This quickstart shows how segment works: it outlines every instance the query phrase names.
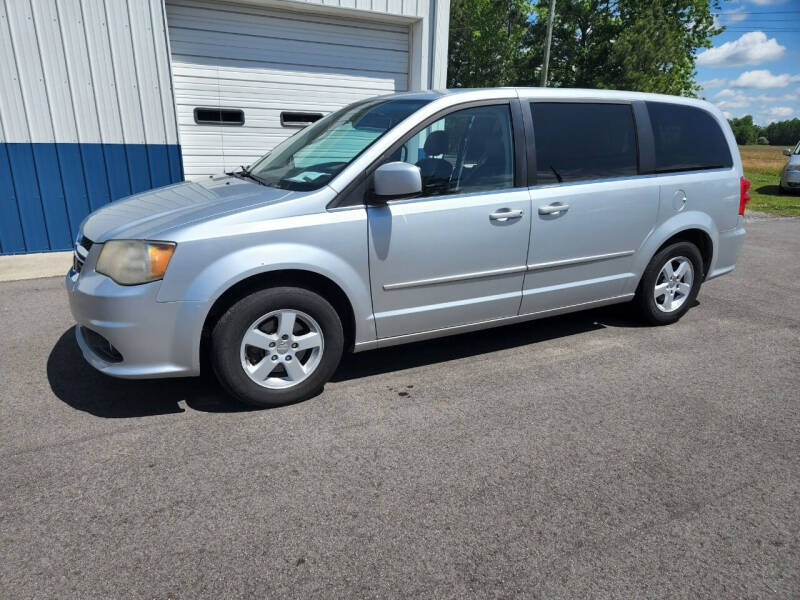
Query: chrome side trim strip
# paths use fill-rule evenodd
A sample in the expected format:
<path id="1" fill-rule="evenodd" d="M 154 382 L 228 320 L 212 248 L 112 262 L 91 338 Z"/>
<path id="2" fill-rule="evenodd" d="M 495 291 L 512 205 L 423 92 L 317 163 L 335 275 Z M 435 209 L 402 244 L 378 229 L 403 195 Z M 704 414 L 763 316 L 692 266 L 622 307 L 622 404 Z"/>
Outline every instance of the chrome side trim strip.
<path id="1" fill-rule="evenodd" d="M 635 250 L 619 252 L 560 260 L 547 262 L 530 264 L 525 266 L 511 267 L 448 276 L 403 282 L 384 284 L 383 289 L 387 291 L 457 282 L 467 280 L 492 277 L 504 275 L 573 265 L 608 260 L 633 255 Z"/>
<path id="2" fill-rule="evenodd" d="M 619 252 L 581 257 L 547 262 L 537 263 L 527 265 L 527 270 L 532 271 L 559 267 L 613 259 L 633 255 L 635 250 Z"/>
<path id="3" fill-rule="evenodd" d="M 521 273 L 527 270 L 527 266 L 517 266 L 470 273 L 447 276 L 414 281 L 384 284 L 382 288 L 386 291 L 418 287 L 476 279 L 517 273 Z"/>
<path id="4" fill-rule="evenodd" d="M 353 351 L 358 352 L 430 339 L 485 329 L 553 316 L 561 314 L 623 302 L 632 298 L 635 294 L 629 293 L 597 300 L 551 309 L 496 319 L 438 329 L 392 337 L 355 343 Z"/>

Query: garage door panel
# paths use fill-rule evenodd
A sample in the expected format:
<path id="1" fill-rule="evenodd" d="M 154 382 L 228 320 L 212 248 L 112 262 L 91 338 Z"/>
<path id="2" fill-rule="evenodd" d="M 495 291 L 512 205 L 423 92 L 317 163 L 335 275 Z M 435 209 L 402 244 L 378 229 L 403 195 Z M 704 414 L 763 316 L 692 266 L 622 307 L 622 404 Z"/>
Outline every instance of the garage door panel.
<path id="1" fill-rule="evenodd" d="M 357 27 L 366 27 L 376 32 L 405 32 L 404 25 L 383 20 L 343 18 L 335 15 L 318 13 L 312 14 L 307 11 L 292 11 L 287 8 L 276 10 L 255 6 L 252 0 L 246 0 L 242 3 L 235 0 L 224 1 L 220 0 L 167 0 L 170 12 L 177 12 L 183 9 L 189 9 L 188 15 L 200 14 L 204 10 L 212 11 L 206 15 L 215 19 L 236 18 L 240 16 L 247 22 L 251 23 L 258 19 L 279 19 L 283 22 L 296 21 L 302 24 L 311 23 L 327 24 L 347 28 L 351 22 Z M 329 0 L 317 1 L 323 5 Z"/>
<path id="2" fill-rule="evenodd" d="M 328 113 L 357 100 L 407 89 L 409 56 L 408 27 L 390 23 L 289 12 L 271 8 L 194 0 L 167 0 L 167 15 L 171 49 L 174 91 L 185 171 L 187 178 L 199 178 L 254 162 L 282 140 L 299 130 L 281 126 L 280 117 L 282 111 L 295 111 Z M 245 125 L 233 126 L 194 123 L 194 109 L 198 107 L 225 107 L 241 109 L 245 115 Z"/>
<path id="3" fill-rule="evenodd" d="M 250 85 L 259 85 L 271 90 L 282 89 L 286 86 L 305 86 L 318 92 L 322 86 L 326 89 L 337 88 L 348 90 L 363 88 L 371 90 L 376 89 L 389 93 L 407 88 L 407 73 L 388 73 L 374 72 L 360 74 L 356 73 L 348 74 L 332 69 L 306 67 L 290 72 L 278 69 L 272 69 L 266 64 L 254 63 L 251 67 L 234 66 L 234 61 L 219 61 L 219 65 L 212 67 L 189 63 L 177 62 L 177 56 L 173 63 L 174 78 L 183 80 L 178 88 L 194 85 L 237 85 L 243 83 Z"/>
<path id="4" fill-rule="evenodd" d="M 402 73 L 407 72 L 408 52 L 371 50 L 368 64 L 364 59 L 365 50 L 354 46 L 335 46 L 336 52 L 331 52 L 331 46 L 323 43 L 308 43 L 280 40 L 261 44 L 233 36 L 224 36 L 205 34 L 202 40 L 194 34 L 186 36 L 184 32 L 177 32 L 172 41 L 172 52 L 186 62 L 207 63 L 208 58 L 219 58 L 236 61 L 243 65 L 251 61 L 266 63 L 275 69 L 283 68 L 288 71 L 293 71 L 302 66 L 320 66 L 339 70 L 372 71 Z"/>
<path id="5" fill-rule="evenodd" d="M 323 38 L 328 43 L 352 45 L 356 33 L 359 44 L 364 48 L 388 49 L 408 51 L 407 33 L 401 28 L 377 30 L 373 27 L 361 27 L 354 30 L 354 26 L 304 21 L 300 17 L 293 19 L 266 17 L 250 14 L 228 13 L 219 18 L 220 10 L 207 10 L 176 7 L 170 12 L 181 19 L 182 27 L 193 30 L 282 40 L 307 41 L 318 41 Z"/>
<path id="6" fill-rule="evenodd" d="M 341 106 L 341 102 L 349 102 L 369 96 L 391 93 L 395 88 L 395 80 L 374 80 L 374 85 L 357 88 L 337 87 L 326 88 L 325 93 L 320 93 L 319 86 L 294 83 L 279 84 L 268 82 L 245 82 L 237 80 L 228 80 L 222 83 L 209 79 L 197 79 L 189 80 L 176 78 L 177 87 L 175 97 L 178 103 L 192 104 L 196 97 L 217 98 L 221 101 L 236 106 L 241 104 L 257 106 L 271 106 L 275 108 L 284 108 L 286 100 L 311 100 L 334 106 Z"/>

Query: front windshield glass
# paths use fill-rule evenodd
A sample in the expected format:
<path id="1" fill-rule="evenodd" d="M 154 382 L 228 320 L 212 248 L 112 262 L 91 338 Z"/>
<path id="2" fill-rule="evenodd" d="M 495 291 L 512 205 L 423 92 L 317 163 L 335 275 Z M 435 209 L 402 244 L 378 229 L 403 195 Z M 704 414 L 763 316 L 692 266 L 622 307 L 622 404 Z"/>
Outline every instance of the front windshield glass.
<path id="1" fill-rule="evenodd" d="M 282 142 L 269 153 L 253 165 L 249 172 L 266 185 L 285 189 L 303 191 L 314 190 L 324 186 L 375 141 L 414 112 L 429 102 L 430 100 L 408 99 L 382 100 L 378 99 L 360 102 L 346 107 L 327 116 Z"/>
<path id="2" fill-rule="evenodd" d="M 800 155 L 800 143 L 798 143 L 794 150 L 794 154 L 796 155 Z"/>

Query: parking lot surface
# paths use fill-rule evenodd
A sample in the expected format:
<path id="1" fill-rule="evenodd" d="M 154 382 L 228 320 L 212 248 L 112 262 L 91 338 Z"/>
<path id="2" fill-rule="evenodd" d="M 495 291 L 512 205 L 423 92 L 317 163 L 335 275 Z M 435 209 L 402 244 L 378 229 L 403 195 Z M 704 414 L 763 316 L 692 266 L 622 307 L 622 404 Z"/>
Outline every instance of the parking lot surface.
<path id="1" fill-rule="evenodd" d="M 744 253 L 734 274 L 704 284 L 695 307 L 676 326 L 642 327 L 620 306 L 353 356 L 346 360 L 324 392 L 310 401 L 275 410 L 238 410 L 209 379 L 126 382 L 103 377 L 84 363 L 76 346 L 61 278 L 0 283 L 0 550 L 0 598 L 450 597 L 799 597 L 800 581 L 800 219 L 764 219 L 749 223 Z"/>

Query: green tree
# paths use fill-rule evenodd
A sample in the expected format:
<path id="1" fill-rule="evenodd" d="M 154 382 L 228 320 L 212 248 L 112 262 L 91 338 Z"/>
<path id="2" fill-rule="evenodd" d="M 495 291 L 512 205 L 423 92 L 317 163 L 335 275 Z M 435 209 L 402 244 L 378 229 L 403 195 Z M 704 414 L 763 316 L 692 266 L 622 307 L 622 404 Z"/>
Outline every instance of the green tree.
<path id="1" fill-rule="evenodd" d="M 760 128 L 754 124 L 753 119 L 751 115 L 743 116 L 745 117 L 729 119 L 730 125 L 736 139 L 737 144 L 741 145 L 756 144 L 760 132 Z"/>
<path id="2" fill-rule="evenodd" d="M 795 119 L 774 122 L 761 129 L 761 134 L 768 138 L 771 144 L 778 145 L 793 146 L 800 142 L 800 118 L 793 118 Z"/>
<path id="3" fill-rule="evenodd" d="M 522 42 L 527 30 L 531 7 L 529 0 L 451 0 L 448 72 L 448 87 L 492 87 L 516 84 L 517 77 L 516 70 L 520 63 L 520 56 L 523 46 Z"/>
<path id="4" fill-rule="evenodd" d="M 714 24 L 713 13 L 719 9 L 719 0 L 557 0 L 550 67 L 550 84 L 554 86 L 621 89 L 691 96 L 695 96 L 699 89 L 694 79 L 696 54 L 699 48 L 711 47 L 711 37 L 723 31 Z M 549 0 L 537 0 L 534 9 L 535 20 L 531 23 L 525 41 L 527 47 L 521 58 L 519 83 L 536 86 L 542 61 Z"/>

